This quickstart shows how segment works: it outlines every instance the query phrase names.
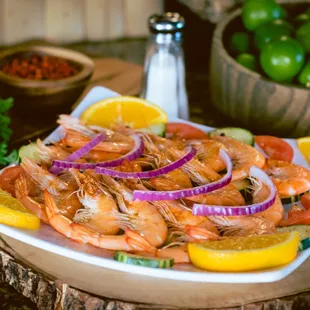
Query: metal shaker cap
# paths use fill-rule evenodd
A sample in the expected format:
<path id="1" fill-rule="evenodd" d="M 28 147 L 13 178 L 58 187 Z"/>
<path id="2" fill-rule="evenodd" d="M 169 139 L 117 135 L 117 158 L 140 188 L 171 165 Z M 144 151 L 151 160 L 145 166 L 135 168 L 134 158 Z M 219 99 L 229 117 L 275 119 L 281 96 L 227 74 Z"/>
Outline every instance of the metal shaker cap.
<path id="1" fill-rule="evenodd" d="M 179 32 L 183 30 L 185 24 L 185 20 L 184 19 L 179 13 L 173 12 L 166 12 L 168 13 L 160 14 L 155 14 L 149 17 L 149 27 L 151 32 L 156 33 L 174 33 Z"/>

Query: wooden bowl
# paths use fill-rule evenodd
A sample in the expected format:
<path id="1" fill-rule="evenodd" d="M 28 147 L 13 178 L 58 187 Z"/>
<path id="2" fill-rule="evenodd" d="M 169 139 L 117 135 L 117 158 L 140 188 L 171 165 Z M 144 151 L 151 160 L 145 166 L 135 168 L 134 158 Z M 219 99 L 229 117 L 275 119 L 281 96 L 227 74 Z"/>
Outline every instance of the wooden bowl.
<path id="1" fill-rule="evenodd" d="M 78 68 L 79 72 L 75 75 L 71 77 L 63 79 L 46 81 L 24 79 L 8 75 L 0 70 L 0 97 L 14 97 L 14 105 L 15 109 L 23 112 L 44 111 L 52 111 L 59 112 L 67 110 L 70 105 L 70 108 L 82 93 L 87 85 L 93 73 L 94 67 L 93 61 L 88 57 L 78 52 L 68 49 L 58 47 L 40 46 L 29 46 L 31 47 L 14 48 L 3 51 L 0 55 L 0 68 L 8 60 L 17 56 L 27 56 L 34 52 L 41 55 L 55 56 L 65 59 Z"/>
<path id="2" fill-rule="evenodd" d="M 211 93 L 213 105 L 221 112 L 235 121 L 237 126 L 242 126 L 252 130 L 257 134 L 269 134 L 295 138 L 310 135 L 310 89 L 305 88 L 290 84 L 281 84 L 264 77 L 262 74 L 249 70 L 235 61 L 229 54 L 225 44 L 232 33 L 242 28 L 241 19 L 241 9 L 237 9 L 220 22 L 216 27 L 212 43 L 211 62 Z M 295 8 L 298 1 L 294 1 Z"/>

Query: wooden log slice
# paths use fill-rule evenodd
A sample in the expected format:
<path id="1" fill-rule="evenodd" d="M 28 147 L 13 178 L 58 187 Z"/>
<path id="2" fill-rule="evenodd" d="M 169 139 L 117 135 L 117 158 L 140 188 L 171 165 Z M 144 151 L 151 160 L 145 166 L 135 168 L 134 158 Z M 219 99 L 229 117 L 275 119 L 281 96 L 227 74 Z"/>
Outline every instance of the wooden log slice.
<path id="1" fill-rule="evenodd" d="M 68 310 L 83 309 L 87 310 L 100 309 L 114 310 L 123 309 L 129 310 L 144 309 L 210 309 L 253 310 L 274 309 L 297 310 L 310 309 L 309 260 L 291 275 L 280 282 L 248 285 L 228 284 L 208 284 L 200 283 L 197 287 L 193 288 L 192 283 L 187 283 L 187 294 L 182 287 L 182 282 L 168 288 L 164 282 L 159 279 L 161 283 L 161 292 L 164 297 L 167 289 L 172 301 L 176 295 L 182 302 L 177 306 L 173 306 L 168 298 L 158 298 L 158 302 L 140 303 L 132 300 L 137 296 L 145 296 L 159 295 L 155 290 L 150 290 L 149 283 L 141 276 L 136 276 L 136 283 L 133 289 L 129 274 L 120 276 L 118 272 L 114 272 L 115 280 L 106 273 L 100 273 L 100 268 L 62 258 L 66 264 L 62 266 L 62 260 L 53 254 L 44 256 L 45 264 L 42 260 L 42 256 L 31 246 L 18 242 L 14 242 L 6 237 L 0 239 L 0 279 L 11 285 L 18 291 L 31 300 L 41 309 L 63 309 Z M 121 291 L 126 290 L 126 283 L 128 284 L 127 289 L 133 295 L 127 295 L 127 302 L 113 296 L 113 292 L 107 292 L 105 296 L 95 296 L 75 287 L 83 288 L 81 283 L 85 283 L 93 281 L 93 287 L 100 287 L 104 281 L 106 286 L 117 287 Z M 199 290 L 200 286 L 201 293 L 207 296 L 206 300 L 202 302 L 196 295 L 195 291 Z M 27 255 L 22 256 L 18 253 L 20 249 L 17 245 L 25 247 Z M 52 265 L 50 270 L 54 270 L 53 275 L 47 273 L 47 265 Z M 68 277 L 66 269 L 76 271 Z M 95 273 L 90 273 L 89 268 L 93 268 Z M 43 271 L 38 266 L 45 266 Z M 94 278 L 93 274 L 100 274 Z M 184 294 L 188 296 L 182 300 Z M 93 278 L 87 279 L 91 274 Z M 58 280 L 63 275 L 62 281 Z M 235 288 L 239 286 L 240 290 Z M 221 298 L 221 302 L 217 296 Z"/>

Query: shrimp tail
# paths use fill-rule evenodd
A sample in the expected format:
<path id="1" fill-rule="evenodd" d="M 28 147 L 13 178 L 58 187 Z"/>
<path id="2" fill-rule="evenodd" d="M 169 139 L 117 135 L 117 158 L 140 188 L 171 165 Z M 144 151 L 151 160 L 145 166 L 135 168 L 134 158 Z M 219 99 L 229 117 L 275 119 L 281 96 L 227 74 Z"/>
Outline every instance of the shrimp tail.
<path id="1" fill-rule="evenodd" d="M 212 240 L 216 240 L 219 239 L 219 235 L 206 229 L 206 228 L 188 225 L 185 226 L 185 231 L 188 236 L 194 239 Z"/>
<path id="2" fill-rule="evenodd" d="M 152 253 L 156 253 L 156 247 L 152 246 L 148 241 L 139 234 L 136 232 L 130 229 L 126 229 L 125 232 L 126 237 L 126 241 L 129 246 L 136 251 L 142 251 Z"/>
<path id="3" fill-rule="evenodd" d="M 209 218 L 223 234 L 225 236 L 238 236 L 258 234 L 264 234 L 272 232 L 275 230 L 275 226 L 272 222 L 267 220 L 261 216 L 253 216 L 249 217 L 245 216 L 231 218 L 229 217 L 213 216 Z"/>
<path id="4" fill-rule="evenodd" d="M 39 203 L 30 197 L 28 196 L 29 192 L 27 185 L 27 181 L 25 176 L 22 173 L 19 178 L 15 181 L 15 193 L 16 197 L 24 206 L 26 208 L 30 211 L 37 215 L 42 221 L 48 224 L 49 224 L 49 222 L 44 206 Z"/>
<path id="5" fill-rule="evenodd" d="M 169 223 L 173 223 L 177 224 L 178 223 L 177 220 L 167 204 L 163 201 L 158 201 L 155 203 L 151 203 L 157 207 L 160 213 L 165 220 L 166 221 Z"/>
<path id="6" fill-rule="evenodd" d="M 15 182 L 15 193 L 18 198 L 25 198 L 23 197 L 28 196 L 29 192 L 28 190 L 27 183 L 25 176 L 22 173 L 17 180 Z"/>
<path id="7" fill-rule="evenodd" d="M 68 184 L 49 172 L 38 165 L 37 163 L 30 159 L 26 158 L 24 158 L 22 164 L 21 162 L 21 166 L 28 176 L 36 182 L 40 187 L 44 189 L 48 189 L 51 194 L 56 195 L 59 193 L 59 190 L 63 190 L 67 189 Z"/>

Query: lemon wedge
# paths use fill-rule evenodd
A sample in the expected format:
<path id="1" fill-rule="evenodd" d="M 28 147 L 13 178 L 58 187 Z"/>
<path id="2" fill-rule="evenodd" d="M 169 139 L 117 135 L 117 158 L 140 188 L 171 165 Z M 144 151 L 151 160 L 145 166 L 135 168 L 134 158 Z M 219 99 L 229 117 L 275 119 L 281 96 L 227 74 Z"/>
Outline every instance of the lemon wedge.
<path id="1" fill-rule="evenodd" d="M 217 241 L 208 241 L 201 243 L 189 243 L 188 248 L 190 259 L 194 266 L 203 269 L 212 271 L 233 272 L 239 272 L 257 270 L 283 265 L 289 263 L 295 258 L 297 254 L 300 237 L 298 232 L 294 231 L 292 232 L 280 233 L 268 235 L 257 235 L 245 237 L 231 237 Z"/>
<path id="2" fill-rule="evenodd" d="M 309 165 L 310 163 L 310 137 L 302 137 L 297 139 L 297 145 L 300 151 L 308 163 Z"/>
<path id="3" fill-rule="evenodd" d="M 37 216 L 30 212 L 15 198 L 11 196 L 11 195 L 0 188 L 0 223 L 21 228 L 31 229 L 35 230 L 40 228 L 40 220 Z"/>
<path id="4" fill-rule="evenodd" d="M 96 125 L 108 128 L 113 124 L 121 124 L 135 129 L 148 128 L 158 125 L 165 124 L 168 122 L 167 114 L 158 106 L 146 100 L 137 97 L 129 96 L 121 96 L 117 97 L 112 97 L 98 102 L 90 106 L 82 113 L 81 118 L 84 121 L 89 125 Z"/>

